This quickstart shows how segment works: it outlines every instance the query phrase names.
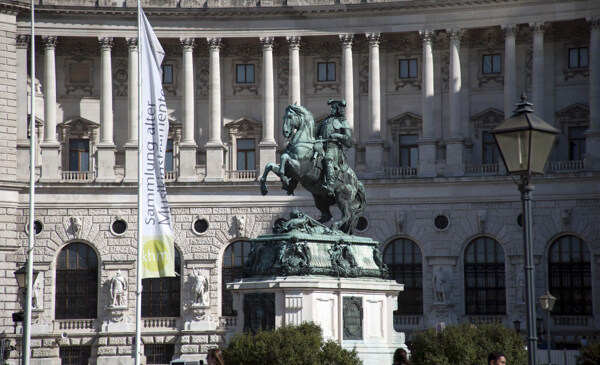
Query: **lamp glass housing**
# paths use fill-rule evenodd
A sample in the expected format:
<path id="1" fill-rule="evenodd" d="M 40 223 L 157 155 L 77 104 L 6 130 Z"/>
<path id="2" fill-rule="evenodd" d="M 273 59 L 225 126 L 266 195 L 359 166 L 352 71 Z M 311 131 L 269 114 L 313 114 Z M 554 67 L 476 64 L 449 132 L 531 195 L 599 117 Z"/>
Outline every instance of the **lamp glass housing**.
<path id="1" fill-rule="evenodd" d="M 549 312 L 551 312 L 556 302 L 557 298 L 553 296 L 548 292 L 544 293 L 546 294 L 541 295 L 538 299 L 543 310 Z"/>
<path id="2" fill-rule="evenodd" d="M 27 265 L 25 265 L 14 272 L 14 274 L 17 280 L 19 288 L 22 289 L 26 289 L 27 287 Z M 32 281 L 34 284 L 36 280 L 39 273 L 39 271 L 34 269 L 33 272 L 33 276 Z"/>

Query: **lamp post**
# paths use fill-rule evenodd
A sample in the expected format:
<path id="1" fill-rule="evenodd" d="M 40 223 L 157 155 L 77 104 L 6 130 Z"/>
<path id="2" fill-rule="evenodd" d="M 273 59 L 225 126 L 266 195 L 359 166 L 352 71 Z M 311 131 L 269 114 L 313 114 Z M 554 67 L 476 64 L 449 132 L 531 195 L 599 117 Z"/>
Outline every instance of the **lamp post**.
<path id="1" fill-rule="evenodd" d="M 550 322 L 550 313 L 552 310 L 557 299 L 557 298 L 553 296 L 547 291 L 545 294 L 541 295 L 538 299 L 542 309 L 546 312 L 547 316 L 547 343 L 548 361 L 548 365 L 551 365 L 551 345 Z"/>
<path id="2" fill-rule="evenodd" d="M 508 173 L 520 176 L 519 187 L 522 203 L 524 253 L 525 257 L 525 273 L 527 316 L 528 365 L 536 365 L 536 345 L 537 338 L 535 330 L 534 268 L 531 229 L 531 193 L 534 188 L 530 183 L 530 177 L 534 174 L 542 174 L 556 136 L 560 131 L 545 122 L 534 114 L 533 104 L 527 101 L 524 92 L 513 115 L 491 131 L 496 141 Z"/>
<path id="3" fill-rule="evenodd" d="M 22 350 L 23 364 L 28 365 L 29 363 L 30 335 L 31 321 L 32 296 L 31 294 L 32 286 L 38 277 L 39 271 L 34 269 L 33 268 L 30 263 L 29 263 L 14 272 L 14 274 L 17 280 L 19 288 L 25 292 L 23 324 L 23 331 Z M 28 282 L 28 270 L 31 277 L 31 282 Z M 35 236 L 35 230 L 30 230 L 31 233 Z"/>

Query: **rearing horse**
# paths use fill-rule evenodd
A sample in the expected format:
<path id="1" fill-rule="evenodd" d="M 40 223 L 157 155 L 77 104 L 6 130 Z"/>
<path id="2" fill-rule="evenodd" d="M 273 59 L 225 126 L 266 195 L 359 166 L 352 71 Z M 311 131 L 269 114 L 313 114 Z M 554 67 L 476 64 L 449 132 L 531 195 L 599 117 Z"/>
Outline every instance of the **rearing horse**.
<path id="1" fill-rule="evenodd" d="M 323 150 L 321 141 L 315 139 L 315 126 L 314 117 L 306 108 L 296 105 L 290 105 L 286 108 L 283 118 L 283 133 L 288 142 L 281 156 L 279 165 L 272 163 L 267 163 L 261 179 L 261 192 L 263 196 L 269 192 L 266 183 L 267 174 L 272 171 L 282 180 L 282 187 L 291 196 L 299 183 L 312 194 L 317 208 L 322 213 L 319 222 L 325 223 L 333 219 L 329 208 L 336 203 L 342 214 L 341 220 L 333 224 L 332 229 L 341 231 L 348 234 L 353 234 L 357 223 L 365 207 L 365 192 L 363 184 L 359 181 L 353 170 L 344 162 L 336 172 L 336 178 L 334 184 L 334 197 L 330 196 L 327 190 L 323 188 L 324 175 L 322 166 Z"/>

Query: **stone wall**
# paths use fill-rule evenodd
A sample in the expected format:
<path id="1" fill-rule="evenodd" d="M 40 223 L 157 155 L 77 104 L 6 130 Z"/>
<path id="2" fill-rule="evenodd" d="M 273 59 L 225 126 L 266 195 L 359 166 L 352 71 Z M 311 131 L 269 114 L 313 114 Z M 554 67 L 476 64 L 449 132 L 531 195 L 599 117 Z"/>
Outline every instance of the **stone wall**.
<path id="1" fill-rule="evenodd" d="M 16 177 L 17 158 L 16 157 L 17 127 L 16 119 L 17 99 L 16 81 L 17 75 L 16 48 L 16 39 L 17 23 L 15 14 L 7 13 L 0 13 L 0 78 L 2 81 L 0 87 L 0 180 L 5 180 L 14 181 Z"/>

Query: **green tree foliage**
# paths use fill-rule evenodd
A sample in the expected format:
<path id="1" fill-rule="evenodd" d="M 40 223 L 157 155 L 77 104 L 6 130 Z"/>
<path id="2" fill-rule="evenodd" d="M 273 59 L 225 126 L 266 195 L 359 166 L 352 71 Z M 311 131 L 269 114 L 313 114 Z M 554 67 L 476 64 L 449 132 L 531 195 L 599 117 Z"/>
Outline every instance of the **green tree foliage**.
<path id="1" fill-rule="evenodd" d="M 584 347 L 580 348 L 580 353 L 577 358 L 577 365 L 596 365 L 600 364 L 600 342 L 593 342 Z"/>
<path id="2" fill-rule="evenodd" d="M 496 323 L 497 324 L 482 324 L 478 325 L 464 324 L 456 326 L 448 326 L 439 335 L 433 328 L 417 334 L 413 343 L 411 359 L 414 365 L 487 365 L 487 357 L 491 351 L 502 351 L 507 357 L 508 362 L 512 365 L 525 365 L 527 361 L 527 354 L 524 348 L 525 344 L 522 338 L 513 330 Z"/>
<path id="3" fill-rule="evenodd" d="M 225 361 L 227 365 L 262 365 L 267 364 L 290 365 L 361 365 L 362 363 L 355 350 L 349 351 L 341 348 L 339 344 L 333 341 L 324 341 L 321 328 L 313 323 L 304 323 L 298 326 L 283 326 L 273 331 L 267 332 L 259 332 L 254 335 L 248 334 L 238 334 L 233 337 L 227 348 L 223 350 Z"/>

